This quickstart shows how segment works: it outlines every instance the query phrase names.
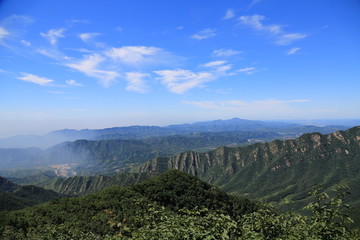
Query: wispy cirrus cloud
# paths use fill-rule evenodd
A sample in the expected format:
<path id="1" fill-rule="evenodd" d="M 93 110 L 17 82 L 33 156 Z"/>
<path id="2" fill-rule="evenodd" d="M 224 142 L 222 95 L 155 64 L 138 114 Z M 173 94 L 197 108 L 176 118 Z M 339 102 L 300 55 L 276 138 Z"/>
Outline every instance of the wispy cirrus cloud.
<path id="1" fill-rule="evenodd" d="M 281 36 L 276 40 L 276 44 L 281 45 L 289 45 L 293 43 L 295 41 L 303 39 L 307 37 L 307 35 L 305 34 L 296 33 L 293 33 L 289 34 L 285 34 Z"/>
<path id="2" fill-rule="evenodd" d="M 21 15 L 12 15 L 0 21 L 0 45 L 1 45 L 15 52 L 20 55 L 23 55 L 22 51 L 17 48 L 19 48 L 18 43 L 21 43 L 21 39 L 22 37 L 26 32 L 26 26 L 33 22 L 33 19 L 29 17 Z"/>
<path id="3" fill-rule="evenodd" d="M 170 57 L 170 54 L 161 48 L 144 46 L 125 46 L 120 48 L 111 48 L 105 52 L 105 55 L 116 61 L 129 65 L 150 64 L 154 64 L 159 63 L 166 62 L 166 59 Z"/>
<path id="4" fill-rule="evenodd" d="M 19 41 L 25 46 L 29 47 L 30 45 L 31 47 L 31 42 L 24 40 Z"/>
<path id="5" fill-rule="evenodd" d="M 302 48 L 295 47 L 297 48 L 293 48 L 287 51 L 286 54 L 289 55 L 295 54 L 297 52 Z"/>
<path id="6" fill-rule="evenodd" d="M 209 62 L 205 64 L 201 65 L 204 67 L 213 67 L 225 64 L 227 62 L 225 61 L 221 60 L 219 61 L 215 61 Z"/>
<path id="7" fill-rule="evenodd" d="M 252 0 L 252 1 L 249 6 L 249 8 L 253 7 L 253 6 L 262 1 L 264 0 Z"/>
<path id="8" fill-rule="evenodd" d="M 67 30 L 64 28 L 59 28 L 57 29 L 51 29 L 46 33 L 42 33 L 41 31 L 40 35 L 45 38 L 49 41 L 51 45 L 55 45 L 57 42 L 59 38 L 63 38 L 65 37 L 63 33 Z"/>
<path id="9" fill-rule="evenodd" d="M 232 68 L 232 65 L 230 64 L 224 65 L 228 62 L 226 61 L 221 60 L 217 61 L 214 61 L 206 63 L 201 65 L 203 67 L 215 69 L 215 71 L 218 73 L 216 74 L 224 73 Z"/>
<path id="10" fill-rule="evenodd" d="M 72 80 L 67 80 L 65 81 L 68 86 L 83 86 L 83 84 L 81 84 L 76 81 L 71 79 Z"/>
<path id="11" fill-rule="evenodd" d="M 255 29 L 255 30 L 268 32 L 274 34 L 278 34 L 282 32 L 282 27 L 279 25 L 265 25 L 261 22 L 266 18 L 264 16 L 260 15 L 253 15 L 251 16 L 240 16 L 239 19 L 240 23 L 246 25 L 247 25 Z"/>
<path id="12" fill-rule="evenodd" d="M 88 42 L 89 41 L 95 37 L 101 35 L 100 33 L 82 33 L 78 35 L 80 39 L 84 42 Z"/>
<path id="13" fill-rule="evenodd" d="M 22 75 L 21 77 L 17 77 L 17 79 L 18 79 L 29 82 L 43 86 L 49 85 L 50 83 L 54 82 L 54 80 L 42 77 L 40 77 L 36 75 L 28 73 L 21 73 Z"/>
<path id="14" fill-rule="evenodd" d="M 235 14 L 233 9 L 227 9 L 227 11 L 226 11 L 224 16 L 223 19 L 226 20 L 230 19 L 235 17 Z"/>
<path id="15" fill-rule="evenodd" d="M 212 55 L 218 57 L 227 57 L 240 54 L 243 52 L 239 51 L 238 51 L 230 49 L 218 49 L 213 51 Z"/>
<path id="16" fill-rule="evenodd" d="M 2 39 L 6 37 L 8 34 L 9 36 L 9 33 L 5 28 L 0 26 L 0 39 Z"/>
<path id="17" fill-rule="evenodd" d="M 120 76 L 116 71 L 105 70 L 101 69 L 99 65 L 105 61 L 105 58 L 104 58 L 98 54 L 93 54 L 91 55 L 86 55 L 83 59 L 75 61 L 74 62 L 65 64 L 65 66 L 69 67 L 83 73 L 88 76 L 92 77 L 97 78 L 104 87 L 109 87 L 113 82 L 116 78 Z"/>
<path id="18" fill-rule="evenodd" d="M 158 78 L 167 89 L 171 92 L 178 94 L 182 94 L 186 92 L 191 89 L 198 87 L 202 87 L 206 83 L 211 81 L 215 79 L 214 73 L 208 72 L 194 72 L 189 70 L 179 69 L 174 70 L 169 70 L 153 71 L 161 77 Z"/>
<path id="19" fill-rule="evenodd" d="M 239 18 L 239 22 L 244 25 L 246 25 L 258 31 L 268 33 L 275 37 L 275 44 L 280 45 L 289 45 L 293 43 L 295 41 L 303 39 L 307 37 L 307 34 L 297 33 L 288 33 L 284 32 L 283 27 L 279 25 L 274 24 L 270 25 L 263 24 L 263 19 L 264 21 L 265 17 L 261 15 L 252 15 L 250 16 L 240 16 Z"/>
<path id="20" fill-rule="evenodd" d="M 246 67 L 248 68 L 243 68 L 236 71 L 239 72 L 249 75 L 250 75 L 254 73 L 255 73 L 256 68 L 254 67 Z"/>
<path id="21" fill-rule="evenodd" d="M 211 29 L 210 28 L 202 30 L 195 34 L 190 37 L 197 40 L 201 40 L 213 37 L 217 35 L 215 29 Z"/>
<path id="22" fill-rule="evenodd" d="M 136 72 L 126 72 L 125 77 L 126 80 L 128 84 L 126 88 L 127 91 L 134 92 L 143 93 L 147 92 L 147 86 L 144 80 L 144 78 L 148 78 L 150 75 L 151 74 Z"/>

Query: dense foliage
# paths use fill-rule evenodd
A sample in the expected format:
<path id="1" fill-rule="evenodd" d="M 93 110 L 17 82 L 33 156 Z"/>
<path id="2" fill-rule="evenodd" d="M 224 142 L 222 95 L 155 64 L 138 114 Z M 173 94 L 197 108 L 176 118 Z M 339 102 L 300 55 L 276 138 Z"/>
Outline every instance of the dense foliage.
<path id="1" fill-rule="evenodd" d="M 279 214 L 266 207 L 259 207 L 250 201 L 229 196 L 212 186 L 200 181 L 193 177 L 177 171 L 171 171 L 132 187 L 112 187 L 100 193 L 77 198 L 67 198 L 54 201 L 22 210 L 6 213 L 1 219 L 1 229 L 2 239 L 52 239 L 180 239 L 292 239 L 325 240 L 358 239 L 358 232 L 348 229 L 347 224 L 352 220 L 342 212 L 347 206 L 342 202 L 348 191 L 346 187 L 340 186 L 332 197 L 316 188 L 312 195 L 316 198 L 307 208 L 313 214 L 308 216 L 291 213 Z"/>
<path id="2" fill-rule="evenodd" d="M 29 185 L 30 186 L 21 186 L 14 183 L 0 176 L 0 211 L 9 211 L 13 210 L 20 209 L 41 203 L 54 199 L 60 198 L 66 196 L 50 190 L 46 190 L 38 187 Z"/>

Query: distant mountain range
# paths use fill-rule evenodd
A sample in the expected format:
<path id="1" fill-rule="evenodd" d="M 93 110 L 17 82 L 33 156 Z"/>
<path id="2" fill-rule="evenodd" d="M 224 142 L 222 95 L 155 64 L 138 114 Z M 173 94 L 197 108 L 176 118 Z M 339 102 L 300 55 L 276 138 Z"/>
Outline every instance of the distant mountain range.
<path id="1" fill-rule="evenodd" d="M 46 177 L 42 175 L 31 178 L 14 179 L 17 183 L 26 184 L 38 182 L 40 186 L 65 194 L 80 195 L 96 192 L 106 187 L 114 185 L 130 185 L 172 169 L 184 171 L 212 184 L 216 185 L 227 192 L 240 196 L 276 203 L 284 209 L 300 209 L 309 202 L 309 193 L 313 187 L 320 184 L 327 190 L 332 188 L 337 184 L 345 184 L 350 187 L 352 193 L 349 200 L 353 206 L 360 206 L 360 191 L 358 187 L 360 183 L 360 127 L 355 127 L 345 131 L 337 131 L 330 134 L 311 133 L 303 135 L 296 139 L 282 140 L 275 140 L 271 142 L 258 143 L 242 147 L 221 147 L 211 151 L 203 152 L 187 151 L 173 156 L 163 157 L 156 157 L 137 166 L 130 168 L 131 173 L 123 173 L 111 176 L 80 176 L 65 178 Z M 111 161 L 102 164 L 113 166 Z M 104 148 L 111 152 L 111 148 Z"/>
<path id="2" fill-rule="evenodd" d="M 245 144 L 252 140 L 263 141 L 282 137 L 281 135 L 272 132 L 260 131 L 239 131 L 237 132 L 206 132 L 183 135 L 176 135 L 150 138 L 135 140 L 77 140 L 73 142 L 64 142 L 44 150 L 36 148 L 16 148 L 0 149 L 0 168 L 6 169 L 11 168 L 43 166 L 66 164 L 74 164 L 81 165 L 82 173 L 79 169 L 75 170 L 78 174 L 85 174 L 114 173 L 114 171 L 123 169 L 126 165 L 144 162 L 158 156 L 170 156 L 188 150 L 207 150 L 226 145 L 238 145 Z"/>
<path id="3" fill-rule="evenodd" d="M 22 135 L 5 138 L 0 139 L 0 148 L 26 148 L 30 147 L 47 148 L 56 144 L 68 141 L 73 141 L 81 139 L 92 140 L 104 140 L 108 139 L 131 140 L 141 139 L 151 137 L 158 137 L 185 134 L 197 132 L 235 131 L 262 131 L 278 133 L 284 133 L 295 136 L 308 132 L 319 131 L 317 132 L 328 133 L 338 130 L 346 130 L 350 125 L 332 125 L 320 127 L 313 125 L 306 125 L 283 122 L 277 122 L 257 121 L 234 118 L 227 120 L 218 120 L 188 124 L 170 125 L 165 127 L 151 126 L 140 126 L 118 127 L 94 130 L 86 129 L 81 130 L 67 129 L 59 130 L 51 132 L 45 135 Z"/>
<path id="4" fill-rule="evenodd" d="M 338 131 L 325 135 L 318 133 L 305 134 L 296 139 L 259 143 L 244 147 L 221 147 L 213 151 L 202 153 L 189 151 L 170 157 L 157 157 L 143 164 L 135 171 L 141 173 L 149 173 L 158 174 L 174 168 L 189 173 L 217 186 L 226 191 L 234 194 L 272 202 L 279 202 L 288 208 L 297 208 L 308 201 L 308 192 L 316 185 L 321 184 L 328 190 L 336 184 L 348 184 L 352 190 L 352 202 L 360 205 L 360 191 L 359 187 L 360 181 L 360 127 L 355 127 L 345 131 Z"/>

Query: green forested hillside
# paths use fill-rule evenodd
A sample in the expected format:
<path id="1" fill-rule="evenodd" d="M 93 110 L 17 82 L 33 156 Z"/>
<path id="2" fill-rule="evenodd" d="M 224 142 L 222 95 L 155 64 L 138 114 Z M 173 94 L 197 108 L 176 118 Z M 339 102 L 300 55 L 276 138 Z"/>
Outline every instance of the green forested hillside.
<path id="1" fill-rule="evenodd" d="M 310 216 L 303 216 L 292 213 L 278 214 L 274 211 L 245 199 L 231 196 L 213 186 L 185 173 L 173 170 L 162 174 L 143 183 L 128 187 L 114 186 L 98 193 L 76 198 L 63 198 L 21 210 L 3 213 L 0 217 L 0 237 L 5 240 L 12 239 L 22 240 L 49 239 L 53 240 L 68 239 L 172 239 L 180 240 L 185 239 L 279 239 L 357 239 L 358 232 L 347 228 L 348 218 L 342 211 L 343 206 L 342 201 L 346 189 L 340 187 L 333 199 L 328 196 L 316 191 L 316 200 L 307 207 L 314 214 Z"/>
<path id="2" fill-rule="evenodd" d="M 355 127 L 346 131 L 340 131 L 325 135 L 319 133 L 305 134 L 296 139 L 283 141 L 278 140 L 268 143 L 260 143 L 244 147 L 221 147 L 213 151 L 202 153 L 190 151 L 171 157 L 159 157 L 143 164 L 135 171 L 160 173 L 172 168 L 187 172 L 215 185 L 228 192 L 251 198 L 280 203 L 285 209 L 294 208 L 299 208 L 308 202 L 308 193 L 312 187 L 318 184 L 322 185 L 327 189 L 332 187 L 336 184 L 340 183 L 349 185 L 352 190 L 351 201 L 357 204 L 360 200 L 360 191 L 358 187 L 360 183 L 360 127 Z"/>
<path id="3" fill-rule="evenodd" d="M 206 208 L 210 211 L 215 211 L 237 218 L 244 214 L 252 212 L 259 208 L 256 204 L 248 200 L 230 196 L 215 187 L 203 182 L 192 176 L 178 171 L 171 171 L 151 179 L 141 184 L 127 187 L 114 186 L 98 193 L 76 198 L 63 198 L 29 208 L 12 212 L 5 213 L 1 218 L 1 222 L 3 227 L 7 225 L 16 232 L 24 232 L 25 235 L 35 229 L 39 229 L 51 226 L 54 227 L 61 225 L 65 226 L 69 231 L 79 231 L 87 233 L 91 232 L 97 236 L 113 235 L 120 231 L 124 234 L 131 236 L 131 232 L 147 224 L 149 214 L 158 212 L 156 217 L 160 217 L 162 213 L 172 215 L 181 209 L 201 209 Z M 120 225 L 111 226 L 110 222 L 118 222 Z"/>
<path id="4" fill-rule="evenodd" d="M 4 178 L 0 177 L 0 211 L 7 211 L 19 209 L 38 204 L 54 199 L 64 197 L 66 196 L 55 192 L 50 190 L 46 190 L 38 187 L 29 185 L 30 186 L 22 186 L 15 184 L 8 180 Z"/>

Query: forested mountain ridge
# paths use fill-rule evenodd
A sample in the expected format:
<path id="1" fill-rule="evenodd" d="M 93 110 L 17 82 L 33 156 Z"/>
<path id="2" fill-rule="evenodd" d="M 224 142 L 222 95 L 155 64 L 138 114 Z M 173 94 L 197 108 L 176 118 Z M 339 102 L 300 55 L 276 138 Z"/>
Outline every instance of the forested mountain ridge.
<path id="1" fill-rule="evenodd" d="M 158 156 L 170 156 L 184 151 L 202 148 L 215 148 L 222 145 L 243 144 L 247 143 L 250 139 L 267 140 L 281 137 L 280 135 L 272 132 L 260 131 L 239 131 L 237 132 L 214 132 L 194 133 L 190 134 L 148 138 L 139 140 L 121 140 L 117 139 L 109 140 L 79 140 L 72 142 L 65 142 L 43 150 L 33 148 L 27 149 L 0 149 L 0 166 L 4 168 L 19 167 L 38 166 L 45 166 L 57 164 L 80 164 L 87 170 L 82 172 L 81 175 L 113 173 L 117 169 L 123 168 L 125 164 L 143 162 Z M 80 170 L 73 170 L 77 172 Z"/>
<path id="2" fill-rule="evenodd" d="M 360 127 L 355 127 L 345 131 L 339 131 L 325 135 L 318 133 L 305 134 L 296 139 L 282 141 L 278 140 L 265 143 L 259 143 L 244 147 L 221 147 L 215 150 L 204 153 L 189 151 L 170 157 L 161 157 L 155 158 L 143 164 L 134 171 L 143 172 L 152 172 L 156 174 L 172 169 L 177 169 L 189 173 L 217 186 L 228 192 L 253 198 L 279 202 L 292 206 L 307 202 L 308 193 L 315 184 L 323 184 L 327 189 L 338 183 L 348 184 L 352 189 L 353 193 L 351 199 L 359 204 L 360 198 L 360 191 L 357 186 L 360 182 Z"/>

